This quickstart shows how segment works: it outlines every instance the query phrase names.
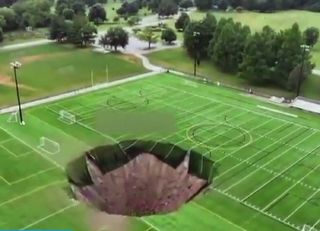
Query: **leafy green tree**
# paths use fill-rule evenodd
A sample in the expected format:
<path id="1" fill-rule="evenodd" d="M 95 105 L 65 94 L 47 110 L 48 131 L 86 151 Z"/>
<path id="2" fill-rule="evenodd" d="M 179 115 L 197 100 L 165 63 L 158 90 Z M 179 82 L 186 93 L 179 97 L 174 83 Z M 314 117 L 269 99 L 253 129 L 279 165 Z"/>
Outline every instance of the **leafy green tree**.
<path id="1" fill-rule="evenodd" d="M 185 27 L 184 36 L 184 46 L 189 54 L 194 58 L 196 54 L 198 58 L 207 58 L 208 56 L 208 48 L 209 44 L 212 39 L 215 32 L 216 31 L 210 30 L 208 29 L 206 23 L 203 21 L 197 21 L 193 22 L 190 22 L 186 28 Z"/>
<path id="2" fill-rule="evenodd" d="M 117 48 L 120 46 L 123 48 L 125 48 L 129 41 L 129 37 L 127 32 L 123 29 L 120 27 L 111 27 L 107 32 L 107 33 L 102 36 L 99 41 L 99 44 L 103 46 L 105 49 L 105 46 L 109 46 L 113 47 L 117 52 Z"/>
<path id="3" fill-rule="evenodd" d="M 177 14 L 178 10 L 178 4 L 171 0 L 161 0 L 158 10 L 158 15 L 161 16 L 167 16 L 165 17 L 172 15 Z"/>
<path id="4" fill-rule="evenodd" d="M 162 31 L 161 39 L 165 41 L 169 44 L 173 44 L 171 43 L 177 39 L 177 36 L 174 30 L 170 28 L 166 28 L 166 29 Z"/>
<path id="5" fill-rule="evenodd" d="M 276 33 L 268 26 L 264 27 L 262 32 L 259 33 L 257 32 L 252 36 L 249 37 L 246 45 L 244 50 L 244 54 L 243 61 L 240 66 L 240 76 L 247 79 L 251 82 L 255 84 L 268 84 L 272 82 L 272 78 L 274 75 L 274 70 L 276 63 L 276 56 L 275 43 Z"/>
<path id="6" fill-rule="evenodd" d="M 141 40 L 148 42 L 148 47 L 150 50 L 152 42 L 153 43 L 156 43 L 158 40 L 158 35 L 150 28 L 147 27 L 142 30 L 142 31 L 137 33 L 137 37 Z"/>
<path id="7" fill-rule="evenodd" d="M 0 43 L 3 42 L 3 38 L 4 40 L 3 35 L 3 31 L 1 27 L 0 28 Z"/>
<path id="8" fill-rule="evenodd" d="M 139 16 L 135 15 L 137 16 L 133 16 L 129 18 L 127 22 L 129 24 L 127 25 L 133 26 L 139 23 L 140 19 L 141 20 Z"/>
<path id="9" fill-rule="evenodd" d="M 306 29 L 303 34 L 304 38 L 306 44 L 312 47 L 318 42 L 319 36 L 319 29 L 315 27 L 310 27 Z"/>
<path id="10" fill-rule="evenodd" d="M 301 44 L 303 44 L 303 37 L 301 32 L 297 23 L 295 23 L 292 27 L 286 30 L 279 33 L 277 41 L 278 43 L 277 61 L 277 65 L 275 67 L 275 75 L 274 82 L 279 86 L 283 88 L 288 88 L 288 77 L 291 72 L 297 65 L 301 63 L 302 59 L 302 53 Z M 310 61 L 310 57 L 306 57 L 306 62 Z"/>
<path id="11" fill-rule="evenodd" d="M 288 90 L 292 91 L 296 90 L 298 86 L 299 80 L 300 78 L 301 84 L 311 75 L 313 67 L 315 66 L 309 63 L 311 62 L 305 62 L 303 67 L 302 68 L 302 64 L 299 64 L 290 72 L 288 80 L 288 84 L 287 86 Z M 302 73 L 302 76 L 300 76 L 301 74 Z M 302 69 L 302 72 L 301 71 Z"/>
<path id="12" fill-rule="evenodd" d="M 250 34 L 250 29 L 246 26 L 243 27 L 240 23 L 227 23 L 223 28 L 218 38 L 214 47 L 214 50 L 212 58 L 215 64 L 222 70 L 226 72 L 237 72 L 239 65 L 243 59 L 243 53 L 247 39 Z"/>
<path id="13" fill-rule="evenodd" d="M 195 5 L 198 9 L 199 10 L 207 10 L 211 9 L 213 4 L 213 0 L 195 0 L 194 3 L 195 1 Z"/>
<path id="14" fill-rule="evenodd" d="M 71 6 L 71 7 L 77 16 L 78 15 L 85 15 L 85 4 L 81 1 L 75 1 Z"/>
<path id="15" fill-rule="evenodd" d="M 179 5 L 180 7 L 186 10 L 191 7 L 193 7 L 193 1 L 191 0 L 182 0 Z"/>
<path id="16" fill-rule="evenodd" d="M 175 28 L 180 31 L 184 31 L 186 27 L 190 22 L 190 18 L 188 14 L 186 13 L 182 13 L 179 17 L 175 23 Z"/>
<path id="17" fill-rule="evenodd" d="M 72 24 L 71 23 L 70 21 L 69 23 L 61 16 L 53 16 L 51 20 L 51 23 L 49 29 L 49 39 L 54 40 L 55 40 L 58 42 L 60 42 L 67 41 L 67 37 L 70 32 Z"/>
<path id="18" fill-rule="evenodd" d="M 73 10 L 68 8 L 64 9 L 62 14 L 66 20 L 72 20 L 75 14 Z"/>
<path id="19" fill-rule="evenodd" d="M 1 8 L 0 9 L 0 17 L 1 15 L 5 22 L 5 23 L 2 28 L 3 28 L 4 31 L 9 31 L 14 30 L 18 28 L 18 26 L 16 18 L 16 14 L 13 9 L 5 7 Z"/>
<path id="20" fill-rule="evenodd" d="M 93 43 L 97 33 L 97 30 L 95 26 L 88 22 L 87 18 L 83 15 L 79 15 L 75 17 L 71 28 L 67 35 L 68 39 L 69 42 L 79 47 L 82 47 L 87 46 Z"/>
<path id="21" fill-rule="evenodd" d="M 106 19 L 106 13 L 105 9 L 101 4 L 97 3 L 90 8 L 88 16 L 89 21 L 94 22 L 96 25 L 99 24 L 103 23 Z"/>

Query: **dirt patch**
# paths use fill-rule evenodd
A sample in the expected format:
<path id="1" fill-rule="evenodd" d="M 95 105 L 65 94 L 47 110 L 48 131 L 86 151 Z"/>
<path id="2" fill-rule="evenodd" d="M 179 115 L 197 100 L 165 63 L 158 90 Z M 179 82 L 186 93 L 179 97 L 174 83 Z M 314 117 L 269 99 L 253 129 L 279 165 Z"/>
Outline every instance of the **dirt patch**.
<path id="1" fill-rule="evenodd" d="M 11 87 L 15 87 L 15 83 L 13 79 L 14 78 L 12 78 L 8 76 L 0 75 L 0 85 Z M 34 91 L 35 89 L 26 85 L 22 84 L 19 84 L 19 87 L 23 89 Z"/>
<path id="2" fill-rule="evenodd" d="M 66 52 L 57 52 L 59 53 L 49 54 L 43 54 L 27 56 L 20 57 L 19 60 L 22 64 L 26 64 L 42 60 L 49 58 L 54 58 L 62 56 L 66 54 Z"/>
<path id="3" fill-rule="evenodd" d="M 86 158 L 86 162 L 89 173 L 94 184 L 82 187 L 72 186 L 77 199 L 84 201 L 109 214 L 114 214 L 130 216 L 143 216 L 157 214 L 163 214 L 175 211 L 188 201 L 198 194 L 208 183 L 206 180 L 194 176 L 189 173 L 189 166 L 190 156 L 186 155 L 183 161 L 175 168 L 160 160 L 152 154 L 148 153 L 141 153 L 126 164 L 122 166 L 104 174 L 102 173 L 89 154 Z"/>
<path id="4" fill-rule="evenodd" d="M 124 60 L 130 62 L 130 63 L 134 63 L 135 64 L 140 63 L 140 59 L 133 55 L 127 54 L 122 54 L 120 57 Z"/>

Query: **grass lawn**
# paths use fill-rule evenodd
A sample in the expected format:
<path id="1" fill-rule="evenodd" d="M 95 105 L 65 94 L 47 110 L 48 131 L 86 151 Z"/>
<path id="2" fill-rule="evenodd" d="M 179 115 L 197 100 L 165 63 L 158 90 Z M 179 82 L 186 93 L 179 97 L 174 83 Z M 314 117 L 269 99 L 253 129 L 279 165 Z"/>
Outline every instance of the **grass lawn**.
<path id="1" fill-rule="evenodd" d="M 142 73 L 146 71 L 138 59 L 128 55 L 114 54 L 113 53 L 107 54 L 96 53 L 90 49 L 77 49 L 69 46 L 54 44 L 40 46 L 8 51 L 4 51 L 0 52 L 0 88 L 2 92 L 0 99 L 0 106 L 16 103 L 15 90 L 12 78 L 12 72 L 9 63 L 14 60 L 18 60 L 23 64 L 22 68 L 18 71 L 19 83 L 21 84 L 22 100 L 25 101 L 32 99 L 51 95 L 91 85 L 91 73 L 93 73 L 93 78 L 94 84 L 106 81 L 108 76 L 108 80 L 111 81 Z M 108 66 L 108 74 L 105 72 Z"/>
<path id="2" fill-rule="evenodd" d="M 0 215 L 0 229 L 67 229 L 81 231 L 98 231 L 103 227 L 90 227 L 90 209 L 69 200 L 64 191 L 65 183 L 64 168 L 68 162 L 90 148 L 110 142 L 135 138 L 174 143 L 187 150 L 192 148 L 215 161 L 218 172 L 213 178 L 214 188 L 206 193 L 198 196 L 175 213 L 138 218 L 128 218 L 129 227 L 125 231 L 192 231 L 196 230 L 207 231 L 217 230 L 222 231 L 268 231 L 272 230 L 291 231 L 300 229 L 305 223 L 320 229 L 319 217 L 320 211 L 319 201 L 320 135 L 320 120 L 318 116 L 298 110 L 276 106 L 256 99 L 230 89 L 198 83 L 169 74 L 160 74 L 155 76 L 67 99 L 25 110 L 26 126 L 21 126 L 17 123 L 7 123 L 8 114 L 0 115 Z M 95 117 L 108 106 L 105 102 L 111 97 L 119 98 L 120 105 L 107 109 L 119 112 L 117 108 L 128 114 L 140 111 L 152 112 L 161 110 L 173 114 L 176 119 L 176 132 L 165 134 L 156 131 L 137 134 L 133 133 L 112 134 L 100 131 L 95 124 Z M 60 144 L 60 152 L 52 154 L 46 152 L 46 145 L 43 150 L 38 148 L 40 137 L 45 137 Z M 67 110 L 76 116 L 77 122 L 71 125 L 58 120 L 60 109 Z M 141 91 L 148 99 L 149 105 L 141 104 Z M 259 108 L 258 105 L 278 110 L 279 113 Z M 281 114 L 281 112 L 295 114 L 296 118 Z M 117 231 L 115 226 L 106 230 Z M 196 126 L 201 129 L 193 130 Z"/>
<path id="3" fill-rule="evenodd" d="M 287 97 L 293 97 L 294 93 L 283 90 L 274 86 L 255 86 L 249 85 L 247 81 L 237 76 L 238 75 L 224 73 L 218 70 L 211 62 L 207 61 L 202 61 L 198 69 L 198 74 L 209 78 L 215 81 L 219 81 L 227 85 L 244 89 L 252 88 L 256 92 L 268 95 L 282 96 Z M 176 70 L 188 73 L 193 73 L 193 61 L 186 53 L 181 47 L 177 49 L 173 49 L 154 52 L 148 55 L 152 63 L 166 67 L 170 69 Z M 305 83 L 302 90 L 302 94 L 307 97 L 315 99 L 320 99 L 320 77 L 312 75 Z"/>

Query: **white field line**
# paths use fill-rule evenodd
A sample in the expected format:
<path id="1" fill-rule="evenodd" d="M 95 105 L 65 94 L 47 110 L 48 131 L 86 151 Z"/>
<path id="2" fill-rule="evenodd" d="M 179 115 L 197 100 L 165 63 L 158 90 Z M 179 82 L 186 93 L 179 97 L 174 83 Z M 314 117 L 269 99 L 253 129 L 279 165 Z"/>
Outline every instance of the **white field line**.
<path id="1" fill-rule="evenodd" d="M 0 141 L 0 145 L 1 145 L 8 142 L 14 140 L 11 138 L 10 138 Z"/>
<path id="2" fill-rule="evenodd" d="M 250 208 L 257 212 L 266 216 L 274 220 L 275 221 L 287 226 L 295 230 L 299 231 L 301 230 L 300 227 L 292 223 L 286 221 L 276 216 L 271 213 L 265 212 L 261 210 L 261 209 L 256 206 L 249 203 L 245 201 L 246 202 L 240 202 L 242 201 L 238 198 L 228 193 L 225 193 L 218 189 L 219 188 L 214 188 L 215 191 L 233 200 Z"/>
<path id="3" fill-rule="evenodd" d="M 155 148 L 155 147 L 157 143 L 157 142 L 165 140 L 169 138 L 171 136 L 179 134 L 178 133 L 164 137 L 160 139 L 155 142 L 154 146 L 153 146 L 148 150 L 151 151 Z M 187 122 L 188 121 L 192 121 L 194 119 L 200 117 L 197 115 L 195 115 L 193 116 L 184 117 L 189 119 L 182 121 L 184 122 L 183 123 Z M 224 111 L 223 110 L 221 114 L 219 113 L 215 113 L 214 116 L 210 117 L 210 119 L 220 117 L 218 116 L 222 116 L 220 115 L 226 112 L 227 111 L 232 110 L 234 109 L 228 109 Z M 177 145 L 186 141 L 188 141 L 188 138 L 182 137 L 182 139 L 175 144 Z M 174 145 L 167 155 L 168 156 L 170 155 L 174 148 Z M 187 112 L 183 112 L 183 113 L 188 114 Z M 218 107 L 221 106 L 220 104 Z M 180 123 L 180 121 L 177 122 Z M 209 111 L 208 112 L 209 114 Z"/>
<path id="4" fill-rule="evenodd" d="M 315 228 L 319 223 L 320 225 L 320 219 L 317 220 L 319 221 L 317 221 L 312 225 L 311 230 L 315 229 Z"/>
<path id="5" fill-rule="evenodd" d="M 255 163 L 249 161 L 245 162 L 249 165 L 262 170 L 269 173 L 273 175 L 276 175 L 280 172 L 275 171 L 265 167 L 261 167 L 261 166 Z M 300 185 L 304 187 L 312 190 L 315 191 L 318 189 L 313 186 L 309 185 L 303 182 L 300 182 Z M 281 175 L 279 176 L 286 180 L 291 182 L 295 183 L 298 181 L 290 177 L 283 175 Z M 243 161 L 244 160 L 238 157 L 236 157 L 232 155 L 230 157 L 234 158 L 234 159 L 239 161 Z"/>
<path id="6" fill-rule="evenodd" d="M 0 145 L 1 148 L 3 149 L 9 154 L 16 158 L 20 157 L 14 153 L 4 146 L 2 145 Z"/>
<path id="7" fill-rule="evenodd" d="M 262 209 L 263 211 L 267 210 L 276 203 L 285 195 L 292 189 L 305 179 L 320 167 L 320 164 L 319 164 L 315 167 L 305 175 L 301 178 L 294 184 L 292 185 L 282 193 L 276 198 L 268 204 Z M 278 175 L 281 174 L 280 172 Z"/>
<path id="8" fill-rule="evenodd" d="M 282 111 L 267 107 L 259 105 L 257 105 L 258 108 L 273 112 L 281 114 L 295 118 L 298 118 L 298 116 L 294 114 L 288 113 Z"/>
<path id="9" fill-rule="evenodd" d="M 36 221 L 24 227 L 19 229 L 20 230 L 24 230 L 28 229 L 33 226 L 38 224 L 39 223 L 40 223 L 54 216 L 64 212 L 65 211 L 74 207 L 78 205 L 80 203 L 76 202 L 74 203 L 73 203 L 53 213 L 51 213 L 51 214 Z"/>
<path id="10" fill-rule="evenodd" d="M 266 146 L 262 149 L 257 152 L 244 160 L 245 161 L 240 162 L 232 167 L 225 171 L 221 174 L 216 177 L 216 179 L 218 179 L 225 175 L 226 174 L 231 171 L 235 168 L 241 165 L 247 161 L 257 156 L 265 150 L 269 148 L 270 147 L 271 147 L 277 143 L 271 143 L 271 144 Z M 288 137 L 293 134 L 298 130 L 301 128 L 296 128 L 298 129 L 294 130 L 286 135 L 280 138 L 281 139 L 287 138 Z"/>
<path id="11" fill-rule="evenodd" d="M 0 129 L 1 129 L 11 136 L 15 138 L 17 140 L 29 147 L 45 159 L 50 162 L 57 167 L 63 170 L 65 169 L 59 164 L 59 163 L 48 157 L 48 156 L 41 153 L 36 149 L 32 147 L 32 146 L 25 142 L 23 140 L 16 136 L 11 132 L 6 129 L 5 129 L 2 127 L 0 127 Z"/>
<path id="12" fill-rule="evenodd" d="M 141 217 L 140 220 L 141 220 L 149 226 L 156 230 L 157 231 L 162 231 L 157 227 L 155 226 L 147 220 L 145 218 Z"/>
<path id="13" fill-rule="evenodd" d="M 8 204 L 18 200 L 25 197 L 42 190 L 54 185 L 64 183 L 67 181 L 55 181 L 53 182 L 52 182 L 48 184 L 41 186 L 29 191 L 29 192 L 22 194 L 18 196 L 12 198 L 8 200 L 4 201 L 0 203 L 0 207 L 1 207 Z"/>
<path id="14" fill-rule="evenodd" d="M 292 164 L 290 165 L 286 168 L 280 172 L 278 174 L 267 181 L 262 185 L 260 186 L 255 190 L 248 195 L 244 198 L 242 199 L 243 201 L 246 200 L 259 191 L 267 185 L 273 181 L 281 175 L 293 167 L 302 160 L 306 158 L 307 156 L 311 155 L 313 151 L 309 153 L 308 153 L 300 158 Z M 320 147 L 318 147 L 313 150 L 315 150 Z M 281 155 L 282 157 L 282 154 Z"/>
<path id="15" fill-rule="evenodd" d="M 190 92 L 183 91 L 180 89 L 176 87 L 170 86 L 165 85 L 160 83 L 161 84 L 154 84 L 157 85 L 161 85 L 161 87 L 166 88 L 170 88 L 174 90 L 175 91 L 179 91 L 188 94 L 192 95 L 195 97 L 204 99 L 208 100 L 212 102 L 219 103 L 226 105 L 230 107 L 234 107 L 239 109 L 242 110 L 248 111 L 254 114 L 265 117 L 270 118 L 271 118 L 288 123 L 292 124 L 296 126 L 305 128 L 313 130 L 320 131 L 320 130 L 316 128 L 312 128 L 304 125 L 302 125 L 296 122 L 295 123 L 291 122 L 286 121 L 288 120 L 283 119 L 273 116 L 257 112 L 257 111 L 252 110 L 238 106 L 235 105 L 237 104 L 233 104 L 222 102 L 224 101 L 215 100 L 211 98 Z"/>
<path id="16" fill-rule="evenodd" d="M 40 175 L 53 170 L 57 169 L 57 167 L 52 167 L 47 169 L 39 171 L 38 172 L 27 176 L 23 178 L 21 178 L 18 180 L 10 182 L 11 184 L 11 185 L 19 183 L 26 180 Z"/>
<path id="17" fill-rule="evenodd" d="M 277 175 L 266 182 L 260 187 L 258 189 L 251 193 L 242 200 L 245 200 L 249 198 L 249 197 L 259 190 L 272 181 L 280 175 L 285 172 L 293 166 L 294 166 L 303 159 L 307 156 L 311 154 L 309 153 L 307 154 L 301 158 L 300 158 L 295 162 L 291 165 L 283 170 L 278 174 Z M 229 190 L 235 186 L 239 184 L 253 175 L 261 169 L 257 169 L 251 172 L 240 180 L 233 184 L 227 188 L 223 190 L 225 192 Z M 268 165 L 278 159 L 291 150 L 292 149 L 288 149 L 286 150 L 280 154 L 275 156 L 275 157 L 264 163 L 261 167 L 264 167 Z M 303 139 L 299 141 L 296 145 L 297 145 L 303 142 L 311 137 L 314 133 L 311 133 L 311 134 L 307 136 Z"/>
<path id="18" fill-rule="evenodd" d="M 216 217 L 235 227 L 238 229 L 243 230 L 241 231 L 245 231 L 247 230 L 242 227 L 238 225 L 223 217 L 218 214 L 217 214 L 210 210 L 198 203 L 194 201 L 190 201 L 193 202 L 191 203 L 203 210 Z"/>
<path id="19" fill-rule="evenodd" d="M 6 180 L 7 179 L 2 176 L 0 176 L 0 180 L 4 181 L 6 184 L 10 186 L 12 184 L 10 182 Z"/>
<path id="20" fill-rule="evenodd" d="M 49 97 L 33 101 L 22 104 L 21 107 L 24 109 L 32 107 L 37 106 L 51 102 L 53 102 L 64 99 L 91 92 L 98 90 L 107 88 L 134 81 L 142 79 L 149 77 L 155 76 L 161 72 L 148 72 L 143 74 L 142 74 L 128 78 L 115 81 L 111 82 L 104 83 L 97 85 L 65 93 L 54 96 Z M 18 110 L 17 106 L 13 106 L 6 108 L 0 109 L 0 114 L 8 113 L 13 112 Z"/>
<path id="21" fill-rule="evenodd" d="M 216 159 L 216 163 L 220 162 L 237 152 L 244 148 L 245 147 L 240 147 L 240 148 L 233 151 L 228 154 L 217 160 Z M 259 128 L 272 121 L 274 119 L 269 119 L 271 120 L 268 120 L 260 124 L 260 125 L 249 130 L 251 134 L 254 130 L 255 130 Z M 267 133 L 265 134 L 269 134 L 283 127 L 284 126 L 286 125 L 284 124 L 271 130 Z M 259 139 L 264 138 L 264 136 L 260 136 L 259 138 L 254 141 L 256 142 L 257 140 L 261 140 Z"/>
<path id="22" fill-rule="evenodd" d="M 285 221 L 286 221 L 291 217 L 301 208 L 307 203 L 308 203 L 310 199 L 311 199 L 317 194 L 320 192 L 320 188 L 318 188 L 318 190 L 313 193 L 302 203 L 291 212 L 284 220 Z"/>

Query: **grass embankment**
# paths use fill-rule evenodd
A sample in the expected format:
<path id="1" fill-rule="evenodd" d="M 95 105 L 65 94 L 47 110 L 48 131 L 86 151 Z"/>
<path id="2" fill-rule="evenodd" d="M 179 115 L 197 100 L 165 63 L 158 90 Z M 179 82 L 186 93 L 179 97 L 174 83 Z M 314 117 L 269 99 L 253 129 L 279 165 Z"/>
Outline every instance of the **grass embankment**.
<path id="1" fill-rule="evenodd" d="M 283 90 L 275 86 L 253 86 L 249 84 L 246 80 L 239 77 L 235 74 L 230 74 L 224 73 L 217 69 L 212 62 L 208 61 L 202 61 L 198 69 L 198 74 L 209 78 L 215 81 L 219 81 L 225 84 L 247 89 L 252 88 L 257 92 L 264 94 L 271 95 L 289 97 L 293 97 L 294 93 Z M 174 49 L 164 50 L 152 53 L 148 55 L 152 63 L 168 68 L 188 73 L 193 73 L 193 61 L 182 48 Z M 315 99 L 320 99 L 320 77 L 312 75 L 305 83 L 302 88 L 302 92 L 304 96 L 309 97 Z"/>
<path id="2" fill-rule="evenodd" d="M 105 54 L 97 53 L 89 49 L 78 49 L 68 46 L 53 44 L 40 46 L 10 51 L 4 51 L 0 52 L 0 88 L 1 92 L 0 105 L 3 106 L 15 103 L 15 90 L 12 77 L 12 72 L 9 63 L 14 60 L 18 60 L 23 64 L 22 68 L 18 71 L 19 82 L 21 86 L 22 101 L 24 101 L 68 91 L 91 85 L 91 71 L 93 75 L 94 84 L 107 81 L 107 73 L 106 69 L 108 69 L 108 80 L 111 81 L 142 73 L 146 71 L 138 59 L 128 55 L 114 54 Z"/>

